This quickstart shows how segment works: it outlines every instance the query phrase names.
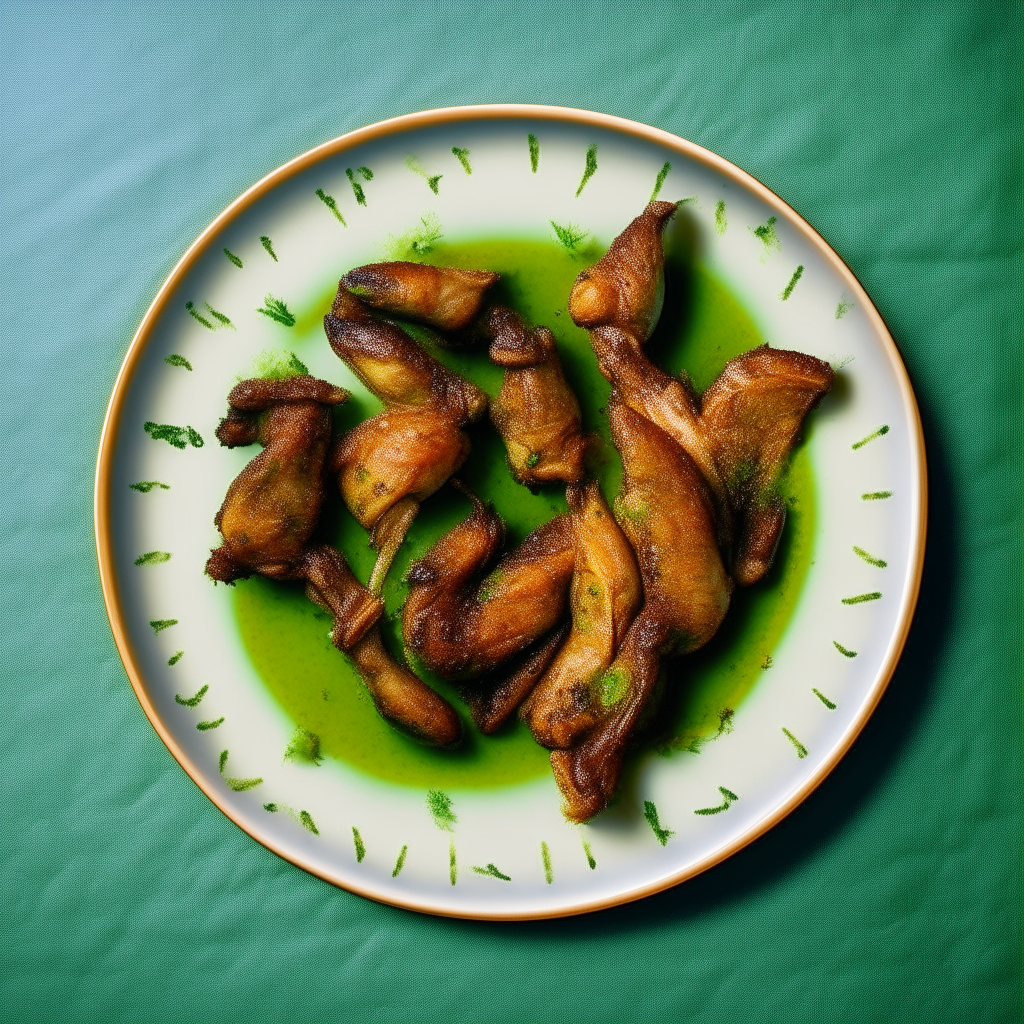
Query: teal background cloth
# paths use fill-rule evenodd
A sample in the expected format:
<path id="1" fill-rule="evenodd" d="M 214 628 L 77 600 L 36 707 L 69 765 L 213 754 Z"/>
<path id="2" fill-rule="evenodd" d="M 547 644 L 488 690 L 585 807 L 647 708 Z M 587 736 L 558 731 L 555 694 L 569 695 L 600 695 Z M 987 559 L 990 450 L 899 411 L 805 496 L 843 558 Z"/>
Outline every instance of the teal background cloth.
<path id="1" fill-rule="evenodd" d="M 0 4 L 2 416 L 6 474 L 2 487 L 2 925 L 0 1019 L 13 1022 L 748 1022 L 1005 1022 L 1022 1020 L 1022 535 L 1022 384 L 1024 380 L 1024 7 L 1018 3 L 683 4 L 679 3 L 37 4 Z M 493 101 L 540 102 L 588 108 L 648 122 L 712 149 L 767 183 L 823 234 L 866 286 L 900 346 L 922 407 L 930 467 L 929 543 L 920 605 L 905 653 L 884 700 L 852 751 L 807 802 L 754 845 L 697 879 L 639 903 L 578 919 L 515 925 L 448 921 L 378 905 L 329 886 L 269 853 L 219 813 L 171 758 L 139 708 L 113 645 L 101 598 L 92 533 L 93 470 L 105 404 L 132 335 L 157 289 L 195 236 L 239 193 L 286 160 L 327 139 L 386 117 L 431 107 Z"/>

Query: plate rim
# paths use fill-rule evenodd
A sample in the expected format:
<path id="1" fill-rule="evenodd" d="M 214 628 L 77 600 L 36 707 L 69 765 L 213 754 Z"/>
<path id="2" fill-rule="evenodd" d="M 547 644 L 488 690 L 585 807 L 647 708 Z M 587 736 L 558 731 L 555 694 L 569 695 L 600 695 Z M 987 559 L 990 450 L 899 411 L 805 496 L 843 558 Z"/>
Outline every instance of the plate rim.
<path id="1" fill-rule="evenodd" d="M 101 429 L 96 466 L 93 511 L 99 577 L 107 617 L 118 653 L 143 712 L 172 756 L 215 807 L 243 831 L 273 853 L 326 882 L 377 902 L 442 917 L 476 920 L 527 921 L 574 916 L 623 905 L 665 891 L 704 872 L 737 853 L 790 814 L 818 788 L 856 741 L 887 690 L 906 643 L 920 591 L 927 534 L 927 460 L 920 412 L 906 367 L 885 321 L 854 273 L 810 223 L 763 183 L 722 156 L 670 132 L 619 116 L 570 107 L 511 103 L 435 108 L 386 119 L 323 142 L 271 171 L 229 204 L 200 234 L 182 256 L 155 295 L 131 341 L 115 380 Z M 866 701 L 840 741 L 815 770 L 774 809 L 715 852 L 662 879 L 611 896 L 542 911 L 472 911 L 389 897 L 349 879 L 342 879 L 270 836 L 255 835 L 172 736 L 150 699 L 126 627 L 114 559 L 111 516 L 114 459 L 122 411 L 136 369 L 151 334 L 177 286 L 203 254 L 214 237 L 265 194 L 323 160 L 370 141 L 414 130 L 459 122 L 516 119 L 560 122 L 604 129 L 661 146 L 715 170 L 777 210 L 845 281 L 882 342 L 910 420 L 910 440 L 917 471 L 908 578 L 886 654 Z"/>

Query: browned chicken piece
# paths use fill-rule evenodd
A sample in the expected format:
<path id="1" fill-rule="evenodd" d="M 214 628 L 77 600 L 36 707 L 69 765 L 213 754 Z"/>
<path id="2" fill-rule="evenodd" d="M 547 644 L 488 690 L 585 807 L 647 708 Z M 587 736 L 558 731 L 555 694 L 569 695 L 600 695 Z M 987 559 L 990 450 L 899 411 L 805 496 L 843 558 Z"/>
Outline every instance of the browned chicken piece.
<path id="1" fill-rule="evenodd" d="M 378 319 L 341 284 L 331 312 L 324 318 L 325 329 L 333 349 L 385 406 L 386 410 L 348 432 L 338 443 L 331 457 L 331 471 L 337 475 L 339 488 L 349 510 L 371 534 L 371 545 L 379 552 L 369 584 L 371 592 L 379 593 L 390 565 L 423 501 L 432 494 L 460 467 L 469 453 L 469 440 L 460 427 L 479 418 L 487 407 L 487 395 L 474 384 L 444 367 L 395 324 Z"/>
<path id="2" fill-rule="evenodd" d="M 534 531 L 481 581 L 483 575 L 504 540 L 504 524 L 494 512 L 474 497 L 472 515 L 444 535 L 408 573 L 409 593 L 403 609 L 404 643 L 434 671 L 446 679 L 471 679 L 493 670 L 549 632 L 564 615 L 574 559 L 574 536 L 569 515 L 559 515 Z"/>
<path id="3" fill-rule="evenodd" d="M 474 384 L 445 367 L 425 351 L 397 325 L 374 317 L 362 303 L 341 285 L 331 311 L 324 318 L 325 331 L 332 348 L 361 381 L 387 407 L 429 407 L 447 412 L 459 425 L 478 420 L 487 408 L 487 395 Z"/>
<path id="4" fill-rule="evenodd" d="M 530 328 L 517 313 L 504 307 L 493 307 L 484 317 L 481 330 L 491 341 L 489 353 L 491 361 L 505 368 L 502 388 L 491 406 L 492 421 L 505 442 L 509 464 L 516 481 L 527 486 L 556 482 L 575 484 L 582 478 L 587 441 L 582 432 L 579 402 L 564 377 L 553 334 L 545 327 Z"/>
<path id="5" fill-rule="evenodd" d="M 441 267 L 407 262 L 383 262 L 355 268 L 343 277 L 341 283 L 351 293 L 373 308 L 406 319 L 419 321 L 446 331 L 459 331 L 467 327 L 479 314 L 487 290 L 499 280 L 500 275 L 489 271 Z"/>
<path id="6" fill-rule="evenodd" d="M 358 583 L 340 554 L 325 545 L 309 548 L 309 542 L 318 521 L 323 501 L 325 460 L 331 435 L 331 406 L 346 402 L 349 393 L 324 381 L 303 375 L 283 380 L 254 379 L 241 382 L 229 393 L 229 412 L 216 433 L 223 446 L 234 447 L 259 441 L 265 449 L 249 462 L 232 483 L 214 521 L 224 538 L 223 545 L 212 552 L 205 571 L 214 580 L 229 583 L 256 573 L 273 579 L 306 580 L 308 595 L 335 615 L 333 641 L 343 650 L 356 643 L 377 620 L 383 609 L 381 602 Z"/>
<path id="7" fill-rule="evenodd" d="M 424 743 L 440 747 L 450 747 L 458 743 L 462 734 L 461 719 L 451 705 L 390 655 L 384 646 L 379 628 L 373 628 L 349 652 L 381 716 L 399 729 Z"/>
<path id="8" fill-rule="evenodd" d="M 726 483 L 739 524 L 733 572 L 738 585 L 747 586 L 761 579 L 770 568 L 785 519 L 785 505 L 777 492 L 777 483 L 806 416 L 831 388 L 835 374 L 828 363 L 803 353 L 772 349 L 765 345 L 731 360 L 702 396 L 701 426 L 713 452 L 719 470 Z"/>
<path id="9" fill-rule="evenodd" d="M 614 328 L 602 327 L 591 332 L 591 339 L 601 373 L 611 382 L 621 401 L 662 429 L 685 450 L 697 464 L 712 492 L 717 513 L 719 542 L 725 552 L 730 550 L 733 536 L 731 499 L 715 458 L 715 452 L 706 434 L 700 415 L 700 400 L 687 381 L 671 376 L 655 365 L 627 332 Z"/>
<path id="10" fill-rule="evenodd" d="M 552 751 L 551 764 L 565 801 L 564 812 L 573 821 L 585 821 L 605 807 L 616 789 L 627 745 L 656 686 L 661 658 L 695 651 L 715 634 L 728 608 L 732 587 L 716 543 L 713 504 L 706 483 L 692 458 L 664 432 L 613 396 L 609 409 L 614 443 L 622 456 L 624 471 L 623 486 L 616 504 L 616 516 L 637 555 L 646 602 L 629 629 L 616 658 L 599 683 L 600 722 L 577 748 Z"/>
<path id="11" fill-rule="evenodd" d="M 616 240 L 585 281 L 581 273 L 570 298 L 570 311 L 578 325 L 591 328 L 591 340 L 601 370 L 626 404 L 668 433 L 695 460 L 711 490 L 716 505 L 718 542 L 732 566 L 736 582 L 744 587 L 756 582 L 769 570 L 785 520 L 785 506 L 774 490 L 805 416 L 831 387 L 833 373 L 828 364 L 808 355 L 763 347 L 732 360 L 701 398 L 694 393 L 688 382 L 669 376 L 649 360 L 641 347 L 653 327 L 653 320 L 595 312 L 602 301 L 609 311 L 624 308 L 660 309 L 664 280 L 660 233 L 668 215 L 654 217 L 652 204 Z M 629 266 L 632 276 L 601 270 L 603 263 L 614 254 L 613 267 Z M 615 303 L 607 296 L 619 294 Z"/>
<path id="12" fill-rule="evenodd" d="M 628 332 L 640 346 L 648 339 L 660 315 L 664 297 L 664 265 L 662 233 L 665 224 L 676 209 L 676 204 L 657 201 L 649 203 L 643 214 L 633 220 L 615 240 L 599 262 L 579 274 L 570 294 L 568 306 L 571 317 L 577 325 L 588 329 L 609 326 Z"/>
<path id="13" fill-rule="evenodd" d="M 570 747 L 596 725 L 604 715 L 598 683 L 615 658 L 642 599 L 641 579 L 632 548 L 610 512 L 596 483 L 590 483 L 584 488 L 569 488 L 568 495 L 576 541 L 575 561 L 570 596 L 572 630 L 547 672 L 528 698 L 520 712 L 539 744 L 551 748 Z"/>
<path id="14" fill-rule="evenodd" d="M 486 679 L 476 691 L 466 696 L 474 721 L 483 734 L 488 735 L 496 731 L 509 720 L 548 668 L 569 632 L 569 625 L 563 625 L 529 652 L 516 668 L 509 674 L 495 682 Z"/>

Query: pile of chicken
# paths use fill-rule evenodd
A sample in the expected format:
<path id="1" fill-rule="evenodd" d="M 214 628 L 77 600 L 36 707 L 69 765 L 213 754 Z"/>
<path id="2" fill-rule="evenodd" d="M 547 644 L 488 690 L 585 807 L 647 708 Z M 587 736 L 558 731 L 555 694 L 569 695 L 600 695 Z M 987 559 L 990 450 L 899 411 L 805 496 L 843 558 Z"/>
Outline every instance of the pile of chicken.
<path id="1" fill-rule="evenodd" d="M 208 576 L 226 583 L 253 574 L 305 581 L 309 597 L 334 615 L 333 642 L 352 658 L 381 715 L 423 742 L 447 748 L 459 742 L 462 724 L 454 708 L 385 650 L 378 627 L 383 579 L 422 501 L 451 480 L 472 503 L 471 515 L 441 538 L 408 572 L 402 629 L 406 648 L 432 671 L 467 688 L 473 720 L 490 734 L 517 712 L 547 749 L 569 820 L 586 821 L 606 806 L 616 790 L 627 748 L 653 703 L 662 660 L 692 652 L 711 640 L 727 612 L 733 587 L 756 584 L 771 566 L 786 514 L 776 486 L 804 418 L 832 385 L 832 369 L 814 357 L 764 346 L 731 360 L 703 395 L 655 366 L 643 351 L 661 313 L 664 290 L 663 230 L 676 205 L 654 201 L 615 240 L 603 259 L 577 277 L 567 305 L 574 323 L 588 330 L 600 371 L 612 383 L 608 416 L 625 475 L 612 512 L 585 467 L 589 440 L 583 433 L 579 403 L 565 380 L 552 333 L 485 299 L 496 273 L 388 262 L 356 268 L 343 278 L 324 327 L 333 350 L 384 405 L 384 411 L 332 442 L 330 407 L 348 399 L 344 390 L 310 376 L 243 382 L 233 389 L 217 438 L 228 447 L 260 441 L 265 448 L 233 482 L 215 521 L 225 540 L 206 563 Z M 427 324 L 464 344 L 487 339 L 491 361 L 506 368 L 502 387 L 490 410 L 516 480 L 525 485 L 564 483 L 568 508 L 504 554 L 504 522 L 454 478 L 470 449 L 463 427 L 484 415 L 488 398 L 477 386 L 441 365 L 397 325 L 374 312 Z M 339 551 L 310 541 L 320 516 L 327 474 L 334 475 L 347 508 L 367 531 L 379 556 L 367 588 L 358 583 Z"/>

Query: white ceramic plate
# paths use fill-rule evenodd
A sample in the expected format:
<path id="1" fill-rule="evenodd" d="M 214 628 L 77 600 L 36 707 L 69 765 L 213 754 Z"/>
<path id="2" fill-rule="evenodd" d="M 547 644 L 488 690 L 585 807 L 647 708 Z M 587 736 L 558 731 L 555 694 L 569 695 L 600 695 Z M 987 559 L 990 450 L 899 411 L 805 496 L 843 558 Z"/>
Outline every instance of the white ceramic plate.
<path id="1" fill-rule="evenodd" d="M 100 445 L 96 491 L 96 528 L 102 583 L 114 637 L 142 707 L 174 756 L 216 805 L 250 835 L 291 862 L 356 893 L 417 910 L 462 917 L 522 919 L 573 914 L 628 901 L 664 889 L 715 864 L 775 824 L 813 790 L 849 747 L 877 703 L 899 659 L 916 599 L 924 549 L 925 459 L 917 408 L 901 359 L 880 317 L 852 274 L 810 226 L 769 190 L 725 160 L 667 133 L 606 115 L 548 107 L 487 106 L 425 112 L 378 124 L 327 143 L 275 171 L 232 204 L 189 249 L 158 294 L 131 344 L 113 393 Z M 842 387 L 817 410 L 809 450 L 818 501 L 812 561 L 790 622 L 771 653 L 771 667 L 732 715 L 732 730 L 694 752 L 640 758 L 631 805 L 580 828 L 564 821 L 551 775 L 497 788 L 445 790 L 455 821 L 430 814 L 426 787 L 386 781 L 330 757 L 318 767 L 281 759 L 296 725 L 268 693 L 240 641 L 228 588 L 214 586 L 201 573 L 207 552 L 219 542 L 211 520 L 231 479 L 256 451 L 220 449 L 212 436 L 228 391 L 263 349 L 295 347 L 286 327 L 257 311 L 271 294 L 301 312 L 350 267 L 379 258 L 381 242 L 435 216 L 447 239 L 550 235 L 550 222 L 583 224 L 604 246 L 642 209 L 660 179 L 661 199 L 685 200 L 706 266 L 740 298 L 769 342 L 843 364 Z M 300 350 L 312 373 L 346 385 L 352 379 L 324 341 Z M 145 422 L 191 427 L 206 443 L 200 448 L 184 429 L 178 447 L 146 433 Z M 642 800 L 656 808 L 659 834 L 639 809 Z M 597 159 L 588 178 L 588 151 Z"/>

